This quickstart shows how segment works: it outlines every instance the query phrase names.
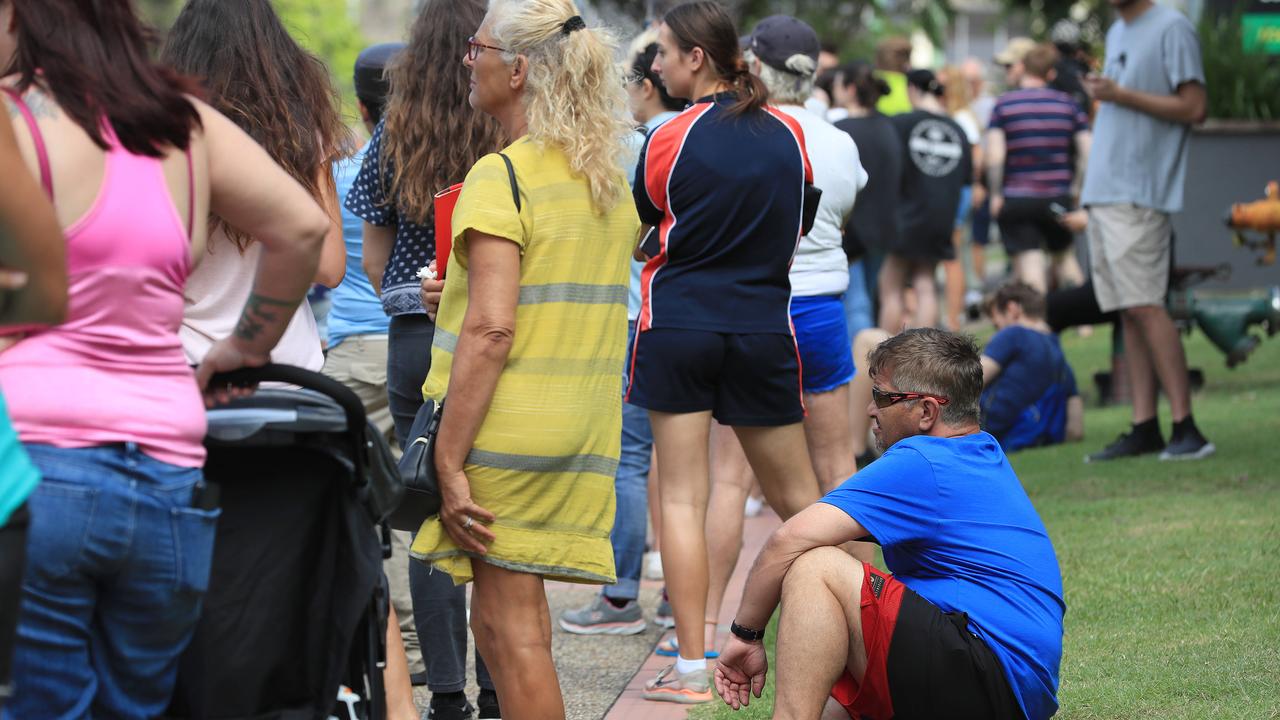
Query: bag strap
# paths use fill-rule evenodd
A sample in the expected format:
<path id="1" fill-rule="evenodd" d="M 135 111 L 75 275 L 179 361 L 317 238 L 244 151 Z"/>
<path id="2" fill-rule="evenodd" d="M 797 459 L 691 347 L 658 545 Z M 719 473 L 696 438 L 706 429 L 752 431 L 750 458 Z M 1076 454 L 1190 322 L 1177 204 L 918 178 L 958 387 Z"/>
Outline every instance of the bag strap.
<path id="1" fill-rule="evenodd" d="M 521 202 L 519 194 L 519 189 L 512 161 L 505 153 L 498 153 L 503 160 L 506 166 L 512 191 L 513 199 L 517 212 L 521 211 Z"/>
<path id="2" fill-rule="evenodd" d="M 33 114 L 19 92 L 9 87 L 0 87 L 11 99 L 24 119 L 32 138 L 37 156 L 39 166 L 41 185 L 52 202 L 54 195 L 50 164 L 46 144 Z"/>

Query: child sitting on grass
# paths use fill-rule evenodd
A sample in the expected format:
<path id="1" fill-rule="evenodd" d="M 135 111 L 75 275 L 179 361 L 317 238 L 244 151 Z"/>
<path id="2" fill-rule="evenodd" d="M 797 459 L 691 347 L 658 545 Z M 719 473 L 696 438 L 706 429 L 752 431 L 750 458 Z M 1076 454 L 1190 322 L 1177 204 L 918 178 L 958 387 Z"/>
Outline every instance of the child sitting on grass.
<path id="1" fill-rule="evenodd" d="M 1022 282 L 1011 282 L 1001 287 L 987 300 L 986 309 L 998 331 L 988 343 L 981 357 L 984 385 L 980 401 L 983 429 L 998 439 L 1006 453 L 1029 447 L 1079 441 L 1083 436 L 1083 402 L 1078 392 L 1074 375 L 1063 354 L 1057 337 L 1045 322 L 1045 300 L 1043 295 Z"/>

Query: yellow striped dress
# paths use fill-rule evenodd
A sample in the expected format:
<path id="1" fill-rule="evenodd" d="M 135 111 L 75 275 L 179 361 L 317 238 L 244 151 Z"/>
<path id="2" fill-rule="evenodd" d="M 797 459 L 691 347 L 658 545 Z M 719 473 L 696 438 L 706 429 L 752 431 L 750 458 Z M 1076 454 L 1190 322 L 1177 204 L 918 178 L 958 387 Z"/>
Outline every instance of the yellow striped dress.
<path id="1" fill-rule="evenodd" d="M 468 280 L 465 231 L 469 229 L 513 241 L 521 247 L 520 292 L 512 347 L 489 410 L 465 465 L 474 501 L 497 515 L 491 528 L 496 537 L 483 560 L 500 567 L 573 582 L 613 583 L 615 576 L 610 537 L 614 515 L 614 478 L 620 450 L 622 371 L 625 357 L 629 260 L 640 224 L 620 172 L 621 201 L 605 215 L 594 211 L 587 182 L 571 173 L 566 156 L 558 149 L 546 148 L 524 137 L 504 150 L 514 164 L 522 205 L 517 213 L 505 164 L 497 154 L 484 156 L 467 175 L 453 218 L 454 243 L 434 337 L 431 368 L 423 389 L 425 398 L 437 400 L 468 389 L 449 386 L 454 350 L 467 306 Z M 472 580 L 472 557 L 458 549 L 435 516 L 424 521 L 410 554 L 450 574 L 458 585 Z"/>

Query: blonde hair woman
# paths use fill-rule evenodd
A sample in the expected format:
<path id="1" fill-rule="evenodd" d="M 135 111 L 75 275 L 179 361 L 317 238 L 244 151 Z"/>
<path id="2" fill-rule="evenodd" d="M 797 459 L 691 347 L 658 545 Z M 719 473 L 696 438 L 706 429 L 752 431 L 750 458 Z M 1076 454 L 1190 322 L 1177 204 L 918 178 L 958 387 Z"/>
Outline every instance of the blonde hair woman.
<path id="1" fill-rule="evenodd" d="M 603 31 L 587 28 L 571 0 L 495 0 L 472 40 L 464 61 L 471 70 L 470 104 L 499 121 L 511 144 L 500 154 L 485 155 L 469 172 L 452 221 L 453 256 L 438 313 L 431 368 L 423 389 L 426 398 L 447 401 L 434 456 L 444 501 L 440 515 L 425 521 L 413 546 L 413 556 L 450 574 L 457 584 L 475 580 L 471 621 L 479 649 L 489 666 L 505 718 L 557 718 L 565 714 L 551 653 L 551 624 L 543 586 L 544 578 L 601 585 L 615 579 L 609 538 L 614 510 L 614 477 L 619 453 L 621 368 L 624 359 L 629 259 L 640 225 L 619 165 L 628 126 L 622 73 L 613 61 L 614 45 Z"/>

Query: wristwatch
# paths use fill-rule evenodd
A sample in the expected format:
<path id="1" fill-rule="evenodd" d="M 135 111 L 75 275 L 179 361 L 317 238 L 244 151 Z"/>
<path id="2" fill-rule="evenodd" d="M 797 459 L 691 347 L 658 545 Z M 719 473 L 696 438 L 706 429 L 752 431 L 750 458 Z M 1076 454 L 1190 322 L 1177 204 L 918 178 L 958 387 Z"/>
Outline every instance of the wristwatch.
<path id="1" fill-rule="evenodd" d="M 749 643 L 761 642 L 765 635 L 765 631 L 748 628 L 738 624 L 736 621 L 731 624 L 731 633 L 738 638 Z"/>

